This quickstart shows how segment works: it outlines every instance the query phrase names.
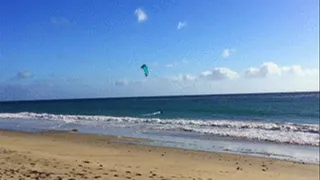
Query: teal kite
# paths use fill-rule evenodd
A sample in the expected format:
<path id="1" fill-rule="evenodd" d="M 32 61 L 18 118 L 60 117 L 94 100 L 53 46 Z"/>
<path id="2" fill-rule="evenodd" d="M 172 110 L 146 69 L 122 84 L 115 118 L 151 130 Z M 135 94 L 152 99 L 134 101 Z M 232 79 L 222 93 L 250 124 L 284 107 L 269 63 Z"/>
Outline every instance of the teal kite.
<path id="1" fill-rule="evenodd" d="M 143 69 L 146 77 L 147 76 L 148 76 L 149 73 L 147 65 L 143 64 L 141 67 L 141 69 Z"/>

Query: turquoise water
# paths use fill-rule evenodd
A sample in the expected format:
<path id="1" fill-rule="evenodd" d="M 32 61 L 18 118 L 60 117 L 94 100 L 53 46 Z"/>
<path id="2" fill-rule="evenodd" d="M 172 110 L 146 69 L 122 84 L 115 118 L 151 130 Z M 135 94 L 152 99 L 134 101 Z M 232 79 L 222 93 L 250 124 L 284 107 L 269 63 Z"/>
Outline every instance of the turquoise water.
<path id="1" fill-rule="evenodd" d="M 61 100 L 33 101 L 0 102 L 0 128 L 5 129 L 30 130 L 67 130 L 75 127 L 84 132 L 131 136 L 136 137 L 145 137 L 157 140 L 158 144 L 165 144 L 180 147 L 207 150 L 222 150 L 228 147 L 232 147 L 229 151 L 258 154 L 277 154 L 277 157 L 291 157 L 291 159 L 307 160 L 314 162 L 319 162 L 319 92 L 307 92 L 305 93 L 282 93 L 260 94 L 219 95 L 164 97 L 93 99 Z M 286 155 L 285 149 L 289 147 L 297 150 Z"/>

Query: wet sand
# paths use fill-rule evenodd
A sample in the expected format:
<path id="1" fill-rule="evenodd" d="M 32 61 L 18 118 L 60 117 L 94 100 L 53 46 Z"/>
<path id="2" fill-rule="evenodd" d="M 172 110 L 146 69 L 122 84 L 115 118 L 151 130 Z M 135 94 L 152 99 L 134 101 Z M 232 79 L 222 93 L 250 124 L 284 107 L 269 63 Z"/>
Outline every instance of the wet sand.
<path id="1" fill-rule="evenodd" d="M 34 133 L 18 132 L 14 131 L 0 130 L 0 179 L 57 179 L 70 180 L 74 179 L 137 180 L 241 180 L 311 180 L 319 180 L 319 166 L 312 164 L 304 164 L 286 161 L 240 155 L 233 155 L 229 154 L 187 150 L 172 148 L 146 146 L 133 144 L 134 141 L 147 141 L 149 140 L 109 136 L 82 134 L 71 132 L 56 132 Z"/>

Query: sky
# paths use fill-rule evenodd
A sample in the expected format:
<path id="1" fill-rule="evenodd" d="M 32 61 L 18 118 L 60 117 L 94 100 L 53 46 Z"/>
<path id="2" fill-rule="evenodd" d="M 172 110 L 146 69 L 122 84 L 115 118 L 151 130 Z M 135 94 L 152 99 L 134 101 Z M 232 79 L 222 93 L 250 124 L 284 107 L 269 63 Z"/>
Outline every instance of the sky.
<path id="1" fill-rule="evenodd" d="M 270 0 L 266 1 L 246 0 L 198 0 L 159 0 L 155 1 L 143 0 L 128 1 L 124 0 L 73 0 L 67 1 L 61 0 L 51 1 L 33 0 L 32 2 L 23 0 L 2 1 L 0 12 L 0 100 L 22 100 L 45 99 L 137 96 L 151 96 L 197 94 L 253 93 L 258 92 L 319 91 L 319 0 Z M 140 66 L 147 63 L 150 73 L 146 78 Z"/>

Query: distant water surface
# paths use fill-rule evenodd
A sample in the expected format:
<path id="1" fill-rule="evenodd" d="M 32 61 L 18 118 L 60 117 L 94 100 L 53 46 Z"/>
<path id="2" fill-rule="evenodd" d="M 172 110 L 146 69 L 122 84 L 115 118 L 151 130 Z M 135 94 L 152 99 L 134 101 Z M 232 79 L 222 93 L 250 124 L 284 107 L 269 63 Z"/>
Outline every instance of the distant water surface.
<path id="1" fill-rule="evenodd" d="M 258 94 L 220 95 L 161 97 L 127 98 L 93 99 L 61 100 L 33 101 L 0 102 L 0 128 L 24 130 L 64 129 L 79 128 L 86 132 L 135 136 L 152 138 L 164 142 L 175 139 L 172 143 L 178 146 L 179 143 L 186 147 L 191 143 L 199 149 L 217 147 L 212 145 L 220 141 L 223 150 L 223 143 L 227 138 L 235 144 L 250 143 L 256 147 L 257 142 L 261 145 L 271 147 L 276 144 L 285 145 L 302 146 L 309 154 L 308 158 L 318 162 L 315 151 L 319 150 L 319 92 L 306 92 L 304 93 L 280 93 Z M 236 152 L 247 152 L 238 148 Z M 302 159 L 301 148 L 297 148 Z M 272 154 L 272 149 L 267 152 Z M 295 158 L 299 155 L 291 155 Z"/>

